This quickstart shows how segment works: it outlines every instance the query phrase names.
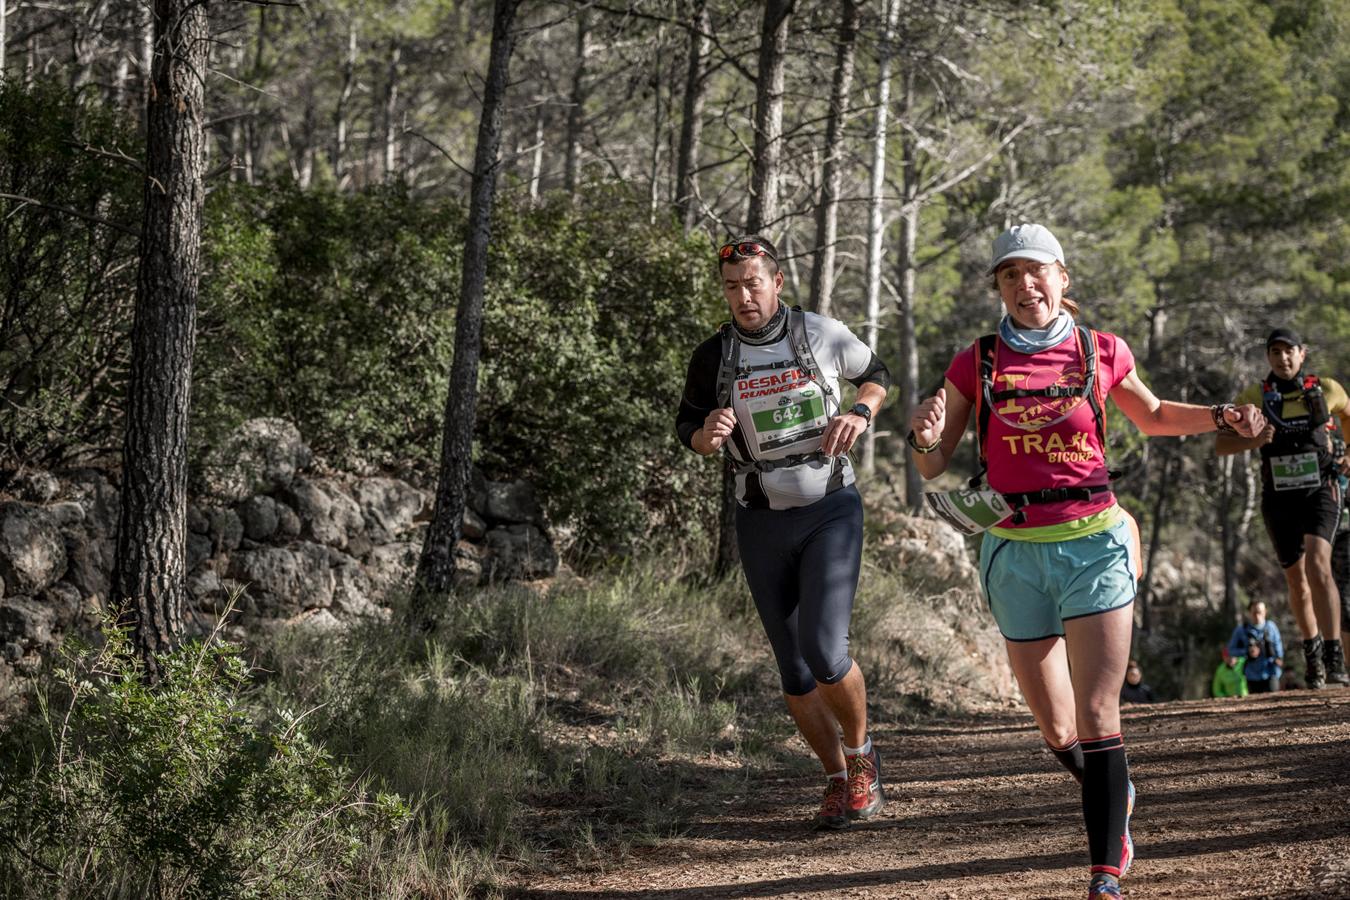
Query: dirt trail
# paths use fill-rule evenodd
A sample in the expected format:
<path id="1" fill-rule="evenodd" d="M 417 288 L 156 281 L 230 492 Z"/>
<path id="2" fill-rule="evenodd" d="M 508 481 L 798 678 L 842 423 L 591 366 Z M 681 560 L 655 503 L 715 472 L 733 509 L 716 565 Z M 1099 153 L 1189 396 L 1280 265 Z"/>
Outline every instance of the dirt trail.
<path id="1" fill-rule="evenodd" d="M 1086 847 L 1076 786 L 1045 750 L 1027 715 L 1007 714 L 935 722 L 901 731 L 882 727 L 873 735 L 882 752 L 889 802 L 881 817 L 844 833 L 815 834 L 802 824 L 812 810 L 816 784 L 810 777 L 766 778 L 746 800 L 696 815 L 680 837 L 634 851 L 620 868 L 602 873 L 567 871 L 531 878 L 510 895 L 519 898 L 672 898 L 852 898 L 1082 897 L 1086 891 Z M 1350 898 L 1350 688 L 1128 707 L 1124 729 L 1139 799 L 1133 825 L 1138 859 L 1125 881 L 1126 897 Z"/>

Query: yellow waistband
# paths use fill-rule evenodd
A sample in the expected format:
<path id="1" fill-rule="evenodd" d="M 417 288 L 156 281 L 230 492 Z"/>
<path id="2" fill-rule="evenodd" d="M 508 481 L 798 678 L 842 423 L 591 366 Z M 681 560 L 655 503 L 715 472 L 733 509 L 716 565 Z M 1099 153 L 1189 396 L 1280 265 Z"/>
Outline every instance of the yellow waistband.
<path id="1" fill-rule="evenodd" d="M 1031 542 L 1059 542 L 1088 536 L 1105 531 L 1113 527 L 1123 519 L 1124 511 L 1117 503 L 1096 513 L 1066 522 L 1051 525 L 1017 528 L 993 527 L 987 533 L 1012 540 Z"/>

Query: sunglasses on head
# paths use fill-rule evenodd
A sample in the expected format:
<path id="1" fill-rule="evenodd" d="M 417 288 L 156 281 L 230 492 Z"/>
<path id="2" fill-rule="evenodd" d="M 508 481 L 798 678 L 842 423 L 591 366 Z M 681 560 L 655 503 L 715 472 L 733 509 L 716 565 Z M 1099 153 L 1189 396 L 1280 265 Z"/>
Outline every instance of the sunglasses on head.
<path id="1" fill-rule="evenodd" d="M 766 256 L 776 262 L 776 256 L 760 243 L 747 241 L 727 243 L 719 249 L 719 260 L 728 260 L 734 255 L 745 257 Z"/>

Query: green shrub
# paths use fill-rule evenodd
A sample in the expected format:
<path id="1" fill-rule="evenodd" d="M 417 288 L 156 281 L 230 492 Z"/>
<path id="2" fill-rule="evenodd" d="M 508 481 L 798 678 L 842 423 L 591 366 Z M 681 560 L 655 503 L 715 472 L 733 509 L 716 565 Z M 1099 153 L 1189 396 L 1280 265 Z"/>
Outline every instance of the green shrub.
<path id="1" fill-rule="evenodd" d="M 700 535 L 700 524 L 711 521 L 718 470 L 678 445 L 673 425 L 691 352 L 727 314 L 714 280 L 716 272 L 707 243 L 684 236 L 670 223 L 648 224 L 645 209 L 622 190 L 596 187 L 579 206 L 562 197 L 536 207 L 505 204 L 498 208 L 490 257 L 479 424 L 483 466 L 492 474 L 524 473 L 538 482 L 557 522 L 575 524 L 584 549 L 601 555 L 630 552 L 654 526 L 666 540 Z"/>
<path id="2" fill-rule="evenodd" d="M 73 95 L 49 83 L 27 90 L 17 83 L 0 81 L 0 192 L 27 199 L 0 198 L 0 387 L 0 460 L 57 465 L 82 452 L 115 448 L 121 437 L 120 405 L 124 390 L 136 272 L 136 257 L 141 178 L 132 167 L 94 152 L 93 147 L 112 152 L 132 146 L 129 134 L 111 115 L 77 103 Z"/>
<path id="3" fill-rule="evenodd" d="M 415 201 L 400 187 L 381 187 L 350 195 L 278 184 L 256 189 L 239 186 L 213 194 L 209 205 L 197 364 L 194 371 L 193 445 L 210 446 L 243 419 L 265 414 L 294 420 L 306 440 L 334 466 L 426 466 L 436 459 L 454 332 L 453 295 L 458 290 L 461 212 L 454 205 Z"/>
<path id="4" fill-rule="evenodd" d="M 324 896 L 379 869 L 379 849 L 393 844 L 410 811 L 399 797 L 384 793 L 372 798 L 307 735 L 301 716 L 283 710 L 268 727 L 254 721 L 242 700 L 251 676 L 236 647 L 212 641 L 196 643 L 161 658 L 164 678 L 151 688 L 123 630 L 109 628 L 103 648 L 78 647 L 70 639 L 30 718 L 11 732 L 3 758 L 3 784 L 0 788 L 0 879 L 17 896 L 291 897 Z"/>
<path id="5" fill-rule="evenodd" d="M 491 478 L 529 477 L 537 484 L 553 522 L 573 537 L 574 557 L 628 554 L 653 533 L 691 543 L 705 539 L 715 502 L 716 468 L 678 446 L 673 425 L 689 354 L 725 314 L 713 286 L 709 249 L 668 224 L 648 224 L 645 210 L 620 191 L 595 190 L 579 206 L 563 198 L 536 205 L 499 199 L 489 253 L 476 440 L 479 463 Z M 457 204 L 411 198 L 401 187 L 382 187 L 355 194 L 272 185 L 260 190 L 237 187 L 211 196 L 191 437 L 199 449 L 216 443 L 224 431 L 253 415 L 292 419 L 316 452 L 334 466 L 418 470 L 427 478 L 436 471 L 454 337 L 465 212 Z"/>

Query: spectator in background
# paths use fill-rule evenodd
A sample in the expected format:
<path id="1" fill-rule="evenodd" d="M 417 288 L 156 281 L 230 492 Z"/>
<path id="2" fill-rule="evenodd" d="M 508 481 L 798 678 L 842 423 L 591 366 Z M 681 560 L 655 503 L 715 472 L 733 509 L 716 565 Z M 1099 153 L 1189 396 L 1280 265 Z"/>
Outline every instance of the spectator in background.
<path id="1" fill-rule="evenodd" d="M 1121 701 L 1129 703 L 1150 703 L 1157 702 L 1157 698 L 1150 686 L 1143 682 L 1141 669 L 1137 660 L 1131 658 L 1128 663 L 1124 683 L 1121 690 Z"/>
<path id="2" fill-rule="evenodd" d="M 1234 630 L 1227 647 L 1229 656 L 1245 657 L 1244 673 L 1249 693 L 1274 692 L 1280 690 L 1280 681 L 1283 670 L 1283 649 L 1280 631 L 1275 624 L 1267 619 L 1266 604 L 1255 599 L 1248 606 L 1248 621 Z"/>
<path id="3" fill-rule="evenodd" d="M 1244 673 L 1246 658 L 1245 653 L 1241 655 L 1230 654 L 1226 645 L 1222 650 L 1223 660 L 1214 674 L 1212 682 L 1212 693 L 1215 698 L 1248 696 L 1248 686 Z"/>

